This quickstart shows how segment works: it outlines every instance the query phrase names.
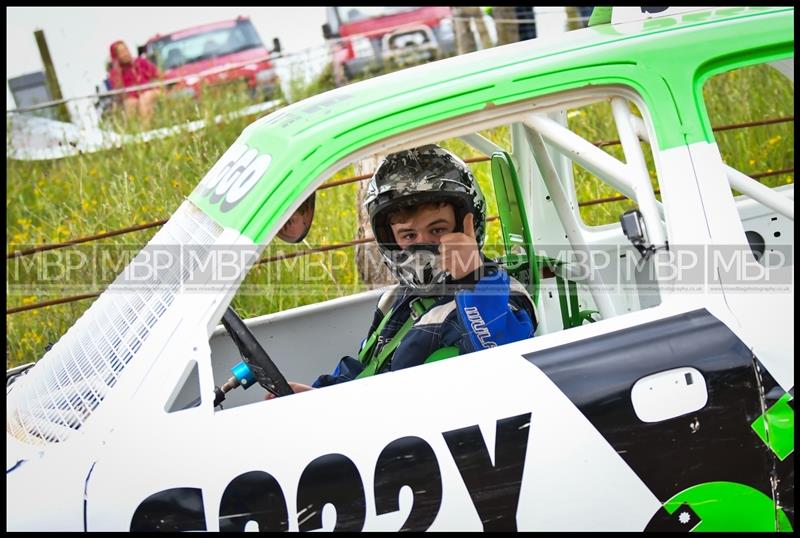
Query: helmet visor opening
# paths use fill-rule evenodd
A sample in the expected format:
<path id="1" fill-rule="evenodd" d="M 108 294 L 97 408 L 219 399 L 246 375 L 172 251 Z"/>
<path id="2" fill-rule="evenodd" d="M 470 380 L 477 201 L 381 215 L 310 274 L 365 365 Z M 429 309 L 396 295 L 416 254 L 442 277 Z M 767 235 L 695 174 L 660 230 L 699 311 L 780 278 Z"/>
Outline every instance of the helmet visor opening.
<path id="1" fill-rule="evenodd" d="M 393 250 L 401 248 L 397 244 L 391 226 L 392 222 L 409 218 L 417 212 L 428 206 L 448 203 L 454 208 L 455 222 L 455 227 L 453 231 L 457 233 L 463 232 L 463 219 L 466 214 L 473 211 L 471 199 L 458 193 L 448 192 L 429 192 L 427 193 L 419 193 L 388 200 L 377 209 L 373 216 L 372 225 L 376 240 L 383 248 Z"/>

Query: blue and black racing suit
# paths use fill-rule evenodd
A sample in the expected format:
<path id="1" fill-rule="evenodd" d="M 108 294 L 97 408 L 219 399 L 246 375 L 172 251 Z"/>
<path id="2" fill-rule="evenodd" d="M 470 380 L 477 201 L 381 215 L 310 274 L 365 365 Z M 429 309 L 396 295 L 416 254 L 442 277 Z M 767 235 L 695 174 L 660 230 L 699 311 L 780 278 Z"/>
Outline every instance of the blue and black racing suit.
<path id="1" fill-rule="evenodd" d="M 453 349 L 452 355 L 468 353 L 532 337 L 537 324 L 533 302 L 522 284 L 493 262 L 486 260 L 481 268 L 461 279 L 447 284 L 443 294 L 428 296 L 428 308 L 415 321 L 394 351 L 375 373 L 398 370 L 423 364 L 436 352 L 445 348 Z M 421 295 L 417 290 L 397 285 L 381 295 L 368 335 L 372 335 L 379 328 L 387 313 L 391 315 L 374 342 L 373 358 L 395 336 L 413 313 L 412 302 Z M 342 357 L 332 374 L 319 376 L 312 386 L 316 388 L 353 380 L 364 370 L 364 364 L 354 357 Z"/>

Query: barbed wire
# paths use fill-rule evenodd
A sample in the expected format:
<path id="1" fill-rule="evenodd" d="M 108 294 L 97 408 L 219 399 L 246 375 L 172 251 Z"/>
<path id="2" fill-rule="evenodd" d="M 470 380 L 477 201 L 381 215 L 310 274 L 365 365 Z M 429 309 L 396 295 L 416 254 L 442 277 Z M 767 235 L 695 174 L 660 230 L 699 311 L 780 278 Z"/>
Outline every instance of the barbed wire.
<path id="1" fill-rule="evenodd" d="M 308 256 L 317 253 L 348 248 L 362 244 L 374 242 L 374 237 L 369 236 L 364 238 L 315 248 L 305 249 L 290 253 L 283 253 L 273 256 L 262 258 L 255 262 L 253 266 L 285 260 L 303 256 Z M 99 291 L 47 301 L 14 307 L 7 310 L 6 314 L 9 315 L 21 312 L 84 300 L 97 297 L 105 291 L 105 289 Z M 500 218 L 497 216 L 488 216 L 485 222 L 490 222 Z"/>
<path id="2" fill-rule="evenodd" d="M 253 266 L 265 263 L 270 263 L 302 256 L 307 256 L 312 254 L 341 249 L 373 242 L 375 237 L 367 237 L 351 241 L 302 250 L 290 253 L 283 253 L 273 256 L 263 258 L 255 262 Z M 96 292 L 14 307 L 7 310 L 6 314 L 9 315 L 25 311 L 74 302 L 96 297 L 100 295 L 104 290 Z M 615 196 L 579 202 L 578 207 L 584 207 L 598 204 L 629 200 L 625 195 Z M 754 179 L 794 172 L 794 167 L 749 175 Z M 138 229 L 143 229 L 163 225 L 167 220 L 140 225 Z M 486 223 L 498 220 L 500 216 L 490 216 L 486 218 Z M 59 246 L 70 246 L 76 244 L 75 240 Z M 327 185 L 319 188 L 328 188 L 340 185 Z M 660 194 L 660 189 L 654 189 L 654 194 Z M 112 233 L 103 234 L 106 237 L 112 235 L 120 235 Z M 349 178 L 348 182 L 354 181 L 356 178 Z M 372 176 L 368 174 L 362 180 Z M 485 157 L 477 159 L 490 160 Z"/>
<path id="3" fill-rule="evenodd" d="M 333 49 L 363 37 L 371 37 L 369 32 L 326 40 L 324 45 L 284 54 L 272 53 L 264 57 L 208 69 L 202 72 L 119 89 L 57 100 L 17 109 L 7 110 L 7 115 L 33 112 L 80 100 L 94 100 L 109 99 L 131 92 L 171 86 L 194 79 L 199 80 L 209 76 L 229 71 L 268 60 L 272 62 L 275 69 L 291 69 L 296 65 L 307 63 L 311 57 L 331 61 Z M 18 250 L 7 254 L 7 260 L 44 251 L 71 247 L 80 244 L 161 226 L 166 223 L 165 219 L 57 243 L 39 245 L 28 249 Z M 372 237 L 263 258 L 257 261 L 256 265 L 322 252 L 346 248 L 374 241 Z M 101 291 L 16 307 L 7 310 L 7 315 L 25 311 L 78 301 L 99 296 Z M 449 17 L 452 22 L 488 20 L 496 24 L 523 24 L 541 22 L 541 15 L 553 15 L 557 12 L 539 12 L 534 19 L 498 19 L 488 16 Z M 794 116 L 713 127 L 713 131 L 722 131 L 794 121 Z M 331 182 L 320 186 L 318 191 L 368 179 L 373 175 L 368 173 Z M 579 207 L 626 200 L 627 196 L 621 195 L 579 202 Z M 793 168 L 748 174 L 754 179 L 795 172 Z M 594 142 L 597 147 L 619 145 L 619 139 Z M 467 163 L 486 162 L 490 157 L 483 156 L 465 159 Z M 589 17 L 565 17 L 564 22 L 586 22 Z M 498 216 L 490 216 L 486 222 L 496 220 Z"/>
<path id="4" fill-rule="evenodd" d="M 160 226 L 166 223 L 168 219 L 164 219 L 157 221 L 135 225 L 116 230 L 68 240 L 63 242 L 39 245 L 28 249 L 18 250 L 7 254 L 7 260 L 15 258 L 34 254 L 40 252 L 64 248 L 97 240 L 125 234 Z M 353 176 L 325 184 L 321 185 L 317 190 L 322 190 L 368 179 L 374 174 L 368 173 L 356 176 Z M 464 159 L 465 163 L 473 163 L 487 161 L 491 159 L 488 157 L 484 156 Z"/>
<path id="5" fill-rule="evenodd" d="M 31 248 L 13 251 L 7 254 L 7 260 L 15 258 L 34 254 L 40 252 L 68 247 L 97 240 L 160 226 L 166 223 L 167 219 L 142 224 L 129 226 L 121 229 L 68 240 L 63 242 L 39 245 Z M 725 131 L 740 128 L 747 128 L 794 121 L 794 116 L 780 118 L 774 118 L 765 120 L 720 126 L 711 128 L 714 132 Z M 334 181 L 322 185 L 316 190 L 322 190 L 365 180 L 373 176 L 371 172 L 359 175 L 353 176 Z M 774 171 L 747 174 L 754 179 L 794 172 L 793 167 Z M 597 147 L 606 147 L 620 144 L 620 140 L 609 140 L 592 142 Z M 491 160 L 486 156 L 481 156 L 463 159 L 466 163 L 471 164 Z M 583 204 L 590 205 L 604 203 L 605 199 L 597 199 L 600 201 L 589 201 Z"/>
<path id="6" fill-rule="evenodd" d="M 7 109 L 6 114 L 19 114 L 41 110 L 80 100 L 112 98 L 119 95 L 173 86 L 180 83 L 238 69 L 245 66 L 267 61 L 284 63 L 283 67 L 304 63 L 303 61 L 289 62 L 284 61 L 296 57 L 309 56 L 328 57 L 332 55 L 331 48 L 340 45 L 346 45 L 360 38 L 370 38 L 374 33 L 365 32 L 336 38 L 327 39 L 323 45 L 316 47 L 310 47 L 289 53 L 270 53 L 262 57 L 211 68 L 198 73 L 190 74 L 117 89 L 110 89 L 105 91 L 44 102 L 34 105 L 12 109 Z M 470 16 L 462 17 L 452 16 L 444 19 L 455 22 L 487 19 L 496 24 L 522 24 L 535 23 L 537 19 L 496 19 L 487 15 L 483 17 L 474 17 Z M 588 17 L 566 17 L 564 22 L 586 22 Z M 560 13 L 556 11 L 549 12 L 545 11 L 538 15 L 552 15 Z"/>
<path id="7" fill-rule="evenodd" d="M 519 18 L 511 19 L 501 19 L 488 16 L 483 17 L 471 16 L 465 16 L 461 17 L 455 16 L 449 18 L 455 21 L 463 21 L 468 22 L 473 20 L 478 21 L 484 21 L 488 20 L 496 24 L 534 24 L 542 21 L 538 16 L 531 19 L 523 19 Z M 562 20 L 567 23 L 572 22 L 588 22 L 589 17 L 564 17 Z M 554 15 L 559 14 L 556 12 L 548 12 L 541 15 Z"/>

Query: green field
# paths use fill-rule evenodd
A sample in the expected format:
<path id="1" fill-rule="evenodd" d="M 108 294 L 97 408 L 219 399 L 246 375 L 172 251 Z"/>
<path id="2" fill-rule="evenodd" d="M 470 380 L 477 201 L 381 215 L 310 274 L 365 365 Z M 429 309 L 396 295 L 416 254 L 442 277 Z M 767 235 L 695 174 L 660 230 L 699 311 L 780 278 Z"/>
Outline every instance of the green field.
<path id="1" fill-rule="evenodd" d="M 238 135 L 255 117 L 244 117 L 192 133 L 90 154 L 48 161 L 7 161 L 7 252 L 39 245 L 59 242 L 168 218 Z M 7 260 L 7 309 L 102 290 L 158 229 L 152 228 L 96 242 Z M 245 318 L 341 296 L 367 289 L 359 280 L 352 248 L 313 254 L 304 259 L 305 267 L 316 270 L 313 286 L 301 286 L 296 264 L 285 262 L 259 264 L 250 272 L 232 305 Z M 793 115 L 793 86 L 768 67 L 752 67 L 714 78 L 706 86 L 706 97 L 713 126 Z M 719 132 L 718 141 L 723 158 L 732 166 L 750 174 L 793 167 L 793 122 Z M 55 342 L 94 301 L 89 299 L 7 315 L 7 368 L 39 359 L 48 343 Z M 316 222 L 306 241 L 313 246 L 350 241 L 356 238 L 356 184 L 318 191 Z M 236 110 L 253 103 L 245 92 L 231 88 L 221 92 L 206 92 L 200 101 L 162 102 L 149 128 L 178 124 L 200 118 L 209 119 L 222 112 Z M 609 104 L 601 103 L 570 113 L 569 126 L 590 141 L 617 139 L 609 120 Z M 588 225 L 616 222 L 619 214 L 633 205 L 628 201 L 581 207 L 581 216 Z M 619 195 L 584 171 L 575 166 L 575 180 L 579 202 Z M 471 165 L 489 203 L 489 215 L 497 215 L 487 162 Z M 292 84 L 292 95 L 304 97 L 331 86 L 325 78 L 306 86 Z M 123 122 L 113 113 L 104 125 L 129 133 L 142 129 L 140 124 Z M 488 226 L 488 255 L 498 255 L 499 225 L 495 221 Z M 456 139 L 443 144 L 463 158 L 478 156 L 475 151 Z M 509 147 L 508 128 L 482 133 L 505 148 Z M 270 256 L 306 247 L 276 242 L 263 253 Z M 763 184 L 775 186 L 793 182 L 793 173 L 764 177 Z M 331 181 L 355 175 L 352 165 L 338 172 Z M 621 159 L 620 146 L 608 146 L 603 149 Z M 79 264 L 82 254 L 94 260 L 88 268 Z M 652 158 L 648 152 L 648 164 L 653 171 Z"/>

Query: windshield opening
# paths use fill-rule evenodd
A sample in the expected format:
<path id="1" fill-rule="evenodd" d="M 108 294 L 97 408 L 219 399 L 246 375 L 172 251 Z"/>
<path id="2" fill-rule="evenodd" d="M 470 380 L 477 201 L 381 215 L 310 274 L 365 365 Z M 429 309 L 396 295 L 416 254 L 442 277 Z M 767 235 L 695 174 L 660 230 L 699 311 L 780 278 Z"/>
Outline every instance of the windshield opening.
<path id="1" fill-rule="evenodd" d="M 337 10 L 342 24 L 348 24 L 368 19 L 392 15 L 399 13 L 421 9 L 418 7 L 382 7 L 358 6 L 356 7 L 338 7 Z"/>
<path id="2" fill-rule="evenodd" d="M 193 35 L 180 39 L 174 39 L 166 37 L 151 44 L 151 48 L 161 69 L 168 70 L 199 61 L 210 59 L 254 48 L 263 48 L 263 43 L 249 20 L 237 22 L 235 26 L 213 30 Z"/>

